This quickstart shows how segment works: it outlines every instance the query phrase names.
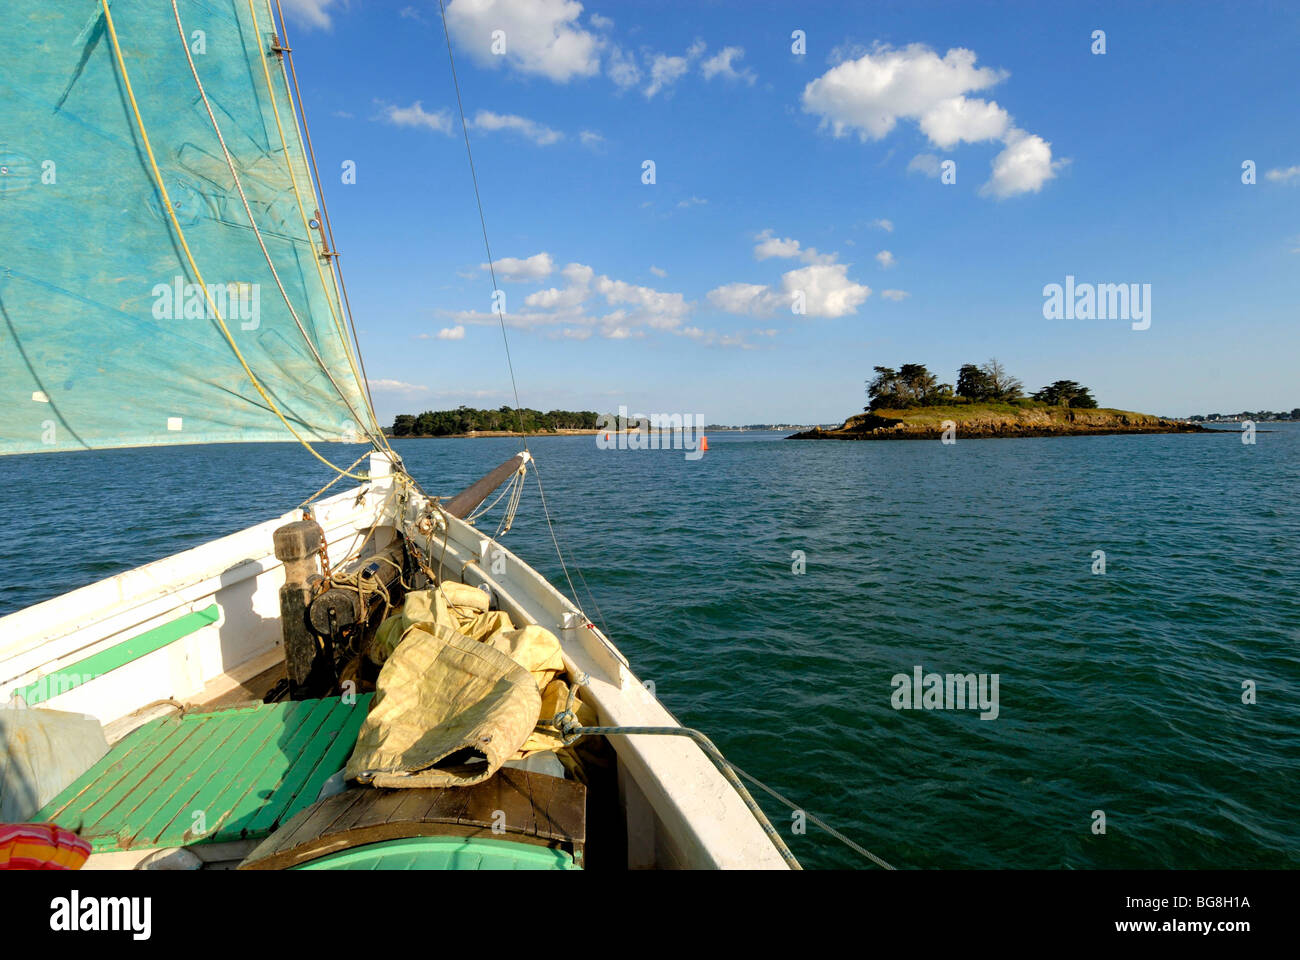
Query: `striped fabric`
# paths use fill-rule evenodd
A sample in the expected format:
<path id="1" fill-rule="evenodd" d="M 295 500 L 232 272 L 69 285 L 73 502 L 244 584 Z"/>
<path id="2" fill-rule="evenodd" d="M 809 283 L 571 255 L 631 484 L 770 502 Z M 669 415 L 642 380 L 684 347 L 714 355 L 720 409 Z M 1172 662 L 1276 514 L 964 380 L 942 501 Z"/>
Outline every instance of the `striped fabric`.
<path id="1" fill-rule="evenodd" d="M 76 870 L 84 864 L 91 852 L 91 844 L 72 832 L 52 823 L 35 824 L 0 824 L 0 870 Z"/>

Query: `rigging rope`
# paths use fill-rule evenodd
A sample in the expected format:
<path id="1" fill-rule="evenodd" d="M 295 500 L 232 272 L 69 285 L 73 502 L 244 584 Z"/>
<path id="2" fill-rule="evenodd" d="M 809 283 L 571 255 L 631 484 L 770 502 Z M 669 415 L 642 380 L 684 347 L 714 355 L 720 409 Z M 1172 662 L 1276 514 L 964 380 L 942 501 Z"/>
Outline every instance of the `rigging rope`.
<path id="1" fill-rule="evenodd" d="M 323 184 L 321 179 L 308 124 L 305 105 L 300 90 L 283 11 L 280 0 L 276 0 L 276 9 L 279 13 L 280 31 L 283 41 L 283 61 L 287 61 L 292 77 L 293 89 L 302 123 L 307 149 L 319 194 L 319 199 L 329 245 L 333 254 L 331 272 L 337 272 L 336 282 L 340 290 L 355 348 L 357 361 L 360 366 L 360 374 L 372 415 L 378 423 L 374 410 L 373 398 L 366 370 L 343 273 L 341 259 L 334 236 Z M 385 445 L 391 450 L 385 437 Z"/>
<path id="2" fill-rule="evenodd" d="M 176 24 L 190 70 L 230 171 L 251 227 L 274 280 L 295 324 L 299 330 L 312 355 L 356 421 L 362 425 L 371 441 L 380 450 L 383 446 L 376 441 L 372 430 L 364 425 L 364 419 L 356 410 L 334 377 L 312 341 L 292 304 L 268 250 L 261 232 L 256 223 L 233 158 L 229 150 L 194 62 L 178 9 L 177 0 L 171 0 Z M 347 345 L 345 336 L 343 342 L 345 349 Z"/>
<path id="3" fill-rule="evenodd" d="M 340 317 L 333 300 L 330 296 L 312 236 L 312 231 L 306 215 L 289 151 L 267 62 L 267 53 L 262 49 L 261 58 L 266 86 L 281 145 L 286 167 L 305 231 L 312 249 L 315 266 L 336 330 L 344 344 L 346 354 L 354 376 L 362 390 L 363 396 L 367 396 L 368 384 L 363 384 L 347 346 L 347 335 L 343 330 Z M 247 0 L 255 34 L 260 38 L 260 28 L 253 0 Z M 373 426 L 380 429 L 372 408 L 371 415 Z"/>
<path id="4" fill-rule="evenodd" d="M 294 437 L 318 460 L 339 474 L 362 480 L 369 479 L 364 475 L 354 474 L 337 466 L 314 449 L 293 427 L 255 375 L 239 348 L 224 321 L 203 278 L 176 214 L 155 156 L 132 86 L 110 9 L 108 0 L 100 0 L 104 19 L 116 62 L 127 94 L 156 185 L 177 237 L 192 271 L 202 290 L 219 327 L 253 385 L 267 405 L 277 416 Z"/>

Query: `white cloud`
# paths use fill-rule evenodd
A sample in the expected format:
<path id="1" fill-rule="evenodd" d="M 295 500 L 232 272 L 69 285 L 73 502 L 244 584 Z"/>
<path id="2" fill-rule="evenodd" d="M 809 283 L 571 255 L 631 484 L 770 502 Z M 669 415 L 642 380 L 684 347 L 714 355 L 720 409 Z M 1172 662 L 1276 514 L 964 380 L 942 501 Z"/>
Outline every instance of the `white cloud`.
<path id="1" fill-rule="evenodd" d="M 748 68 L 738 71 L 732 65 L 733 61 L 744 58 L 744 48 L 733 46 L 727 46 L 711 57 L 703 61 L 701 65 L 701 70 L 705 79 L 711 79 L 715 76 L 721 76 L 729 80 L 738 81 L 742 80 L 750 85 L 754 84 L 756 77 L 754 71 Z"/>
<path id="2" fill-rule="evenodd" d="M 883 268 L 887 269 L 893 267 L 897 262 L 895 257 L 890 250 L 882 250 L 877 253 L 875 258 Z"/>
<path id="3" fill-rule="evenodd" d="M 642 75 L 635 58 L 635 54 L 616 45 L 610 45 L 606 71 L 610 79 L 621 89 L 626 89 L 638 85 Z"/>
<path id="4" fill-rule="evenodd" d="M 856 308 L 871 295 L 870 288 L 847 279 L 847 264 L 814 264 L 784 273 L 781 284 L 787 296 L 785 301 L 789 304 L 795 291 L 802 291 L 805 295 L 806 316 L 834 318 L 856 313 Z"/>
<path id="5" fill-rule="evenodd" d="M 694 206 L 707 204 L 708 200 L 704 198 L 700 198 L 693 195 L 679 202 L 676 206 L 680 209 L 688 208 Z"/>
<path id="6" fill-rule="evenodd" d="M 605 138 L 600 133 L 589 130 L 582 130 L 579 134 L 579 139 L 582 145 L 593 149 L 604 143 Z"/>
<path id="7" fill-rule="evenodd" d="M 284 6 L 287 14 L 310 28 L 316 28 L 329 29 L 332 25 L 329 11 L 339 0 L 284 0 Z"/>
<path id="8" fill-rule="evenodd" d="M 909 163 L 907 172 L 919 172 L 930 178 L 938 178 L 941 172 L 939 159 L 936 155 L 927 153 L 915 155 Z"/>
<path id="9" fill-rule="evenodd" d="M 716 308 L 728 313 L 753 316 L 769 316 L 780 310 L 792 310 L 796 293 L 804 294 L 805 315 L 811 317 L 834 318 L 856 313 L 856 308 L 870 296 L 870 288 L 848 279 L 846 264 L 820 263 L 799 268 L 782 274 L 780 292 L 764 284 L 732 283 L 715 288 L 707 294 L 708 301 Z"/>
<path id="10" fill-rule="evenodd" d="M 888 219 L 880 218 L 879 219 L 873 220 L 870 225 L 891 233 L 894 228 L 893 222 Z"/>
<path id="11" fill-rule="evenodd" d="M 1049 143 L 1038 136 L 1015 130 L 1008 137 L 1006 148 L 994 158 L 991 179 L 983 185 L 980 191 L 982 195 L 993 195 L 1000 199 L 1026 192 L 1038 192 L 1047 180 L 1053 178 L 1061 162 L 1053 162 Z"/>
<path id="12" fill-rule="evenodd" d="M 589 18 L 589 23 L 593 28 L 601 30 L 608 30 L 613 27 L 614 22 L 611 18 L 603 16 L 599 14 L 592 14 Z"/>
<path id="13" fill-rule="evenodd" d="M 428 391 L 428 387 L 392 379 L 366 380 L 372 390 L 384 392 L 409 393 Z"/>
<path id="14" fill-rule="evenodd" d="M 662 90 L 672 86 L 687 72 L 688 62 L 685 57 L 656 54 L 651 62 L 650 72 L 651 82 L 643 92 L 648 99 L 653 97 Z"/>
<path id="15" fill-rule="evenodd" d="M 835 259 L 835 254 L 821 254 L 813 247 L 803 248 L 798 240 L 790 238 L 777 238 L 770 227 L 755 236 L 756 244 L 754 251 L 755 259 L 760 261 L 774 257 L 787 258 L 797 257 L 806 263 L 832 263 Z"/>
<path id="16" fill-rule="evenodd" d="M 471 125 L 477 129 L 489 131 L 507 130 L 519 133 L 536 144 L 544 146 L 553 144 L 564 138 L 563 133 L 529 119 L 516 115 L 505 115 L 479 109 Z"/>
<path id="17" fill-rule="evenodd" d="M 442 328 L 437 334 L 437 338 L 441 340 L 463 340 L 465 335 L 465 329 L 463 325 L 457 325 L 453 327 Z"/>
<path id="18" fill-rule="evenodd" d="M 1008 112 L 995 102 L 967 96 L 995 85 L 1008 77 L 1005 71 L 976 66 L 976 53 L 964 48 L 952 48 L 942 57 L 923 43 L 899 48 L 881 44 L 837 65 L 805 86 L 802 98 L 803 110 L 818 117 L 836 138 L 855 132 L 862 141 L 883 139 L 903 119 L 911 119 L 934 146 L 947 151 L 962 143 L 1002 140 L 1007 146 L 994 161 L 992 178 L 980 192 L 1000 197 L 1039 190 L 1060 165 L 1052 161 L 1049 142 L 1015 127 Z M 928 153 L 914 157 L 907 170 L 938 177 L 939 159 Z"/>
<path id="19" fill-rule="evenodd" d="M 830 126 L 836 138 L 855 130 L 862 140 L 881 139 L 892 131 L 900 117 L 921 120 L 938 110 L 953 109 L 944 102 L 999 83 L 1006 76 L 1005 72 L 975 66 L 976 54 L 963 48 L 952 49 L 942 58 L 924 44 L 912 44 L 899 50 L 883 44 L 855 59 L 840 63 L 806 86 L 802 98 L 805 111 L 821 116 L 823 124 Z"/>
<path id="20" fill-rule="evenodd" d="M 881 291 L 881 297 L 896 302 L 901 301 L 911 295 L 907 292 L 899 289 L 886 289 Z"/>
<path id="21" fill-rule="evenodd" d="M 494 67 L 504 62 L 522 73 L 544 76 L 557 83 L 565 83 L 574 77 L 591 76 L 599 71 L 599 38 L 578 25 L 583 6 L 573 0 L 452 0 L 446 11 L 448 26 L 455 39 L 480 65 Z M 505 34 L 506 52 L 502 55 L 492 54 L 492 33 L 499 30 Z"/>
<path id="22" fill-rule="evenodd" d="M 668 274 L 667 271 L 651 264 L 649 271 L 654 275 L 660 278 L 666 278 Z"/>
<path id="23" fill-rule="evenodd" d="M 400 107 L 389 104 L 382 105 L 381 117 L 392 125 L 406 127 L 421 127 L 448 134 L 452 132 L 451 112 L 445 108 L 432 113 L 425 111 L 420 100 L 416 100 L 410 107 Z"/>
<path id="24" fill-rule="evenodd" d="M 707 294 L 708 301 L 716 308 L 731 314 L 752 315 L 770 313 L 775 309 L 776 301 L 775 296 L 767 285 L 735 282 L 715 288 Z"/>
<path id="25" fill-rule="evenodd" d="M 1010 115 L 994 101 L 955 97 L 938 103 L 920 118 L 920 128 L 935 145 L 946 150 L 962 142 L 976 142 L 1002 138 L 1010 126 Z"/>
<path id="26" fill-rule="evenodd" d="M 1294 181 L 1300 184 L 1300 165 L 1296 165 L 1284 169 L 1280 168 L 1272 169 L 1266 172 L 1265 178 L 1271 181 L 1285 183 Z"/>
<path id="27" fill-rule="evenodd" d="M 540 280 L 550 275 L 554 267 L 553 261 L 549 253 L 541 252 L 527 258 L 499 258 L 493 264 L 497 278 L 509 282 L 527 282 Z M 482 263 L 480 269 L 486 271 L 490 270 L 488 263 Z"/>
<path id="28" fill-rule="evenodd" d="M 427 23 L 424 17 L 418 9 L 412 6 L 403 7 L 399 12 L 399 17 L 405 19 L 409 19 L 422 24 Z"/>

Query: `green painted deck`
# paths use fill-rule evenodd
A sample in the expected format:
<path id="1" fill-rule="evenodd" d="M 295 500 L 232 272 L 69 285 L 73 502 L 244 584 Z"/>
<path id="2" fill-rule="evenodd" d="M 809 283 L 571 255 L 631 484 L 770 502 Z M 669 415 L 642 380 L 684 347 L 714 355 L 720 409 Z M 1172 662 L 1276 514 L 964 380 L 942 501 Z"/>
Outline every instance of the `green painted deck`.
<path id="1" fill-rule="evenodd" d="M 96 852 L 167 847 L 261 838 L 314 802 L 324 782 L 345 765 L 373 695 L 367 693 L 348 705 L 338 698 L 249 706 L 152 720 L 115 744 L 103 758 L 34 816 L 34 821 L 50 821 L 80 832 Z"/>

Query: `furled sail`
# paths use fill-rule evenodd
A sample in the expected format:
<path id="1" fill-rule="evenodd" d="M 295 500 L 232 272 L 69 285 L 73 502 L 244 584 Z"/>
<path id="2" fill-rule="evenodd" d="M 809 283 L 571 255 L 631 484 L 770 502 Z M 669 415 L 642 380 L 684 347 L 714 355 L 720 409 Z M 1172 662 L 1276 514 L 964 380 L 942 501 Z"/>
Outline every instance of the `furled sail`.
<path id="1" fill-rule="evenodd" d="M 0 32 L 0 453 L 219 441 L 356 440 L 377 429 L 350 344 L 336 278 L 317 224 L 318 205 L 278 44 L 270 0 L 180 0 L 175 13 L 167 0 L 7 0 Z"/>

